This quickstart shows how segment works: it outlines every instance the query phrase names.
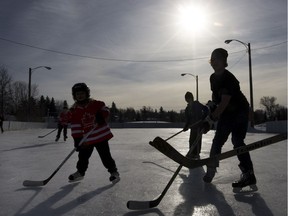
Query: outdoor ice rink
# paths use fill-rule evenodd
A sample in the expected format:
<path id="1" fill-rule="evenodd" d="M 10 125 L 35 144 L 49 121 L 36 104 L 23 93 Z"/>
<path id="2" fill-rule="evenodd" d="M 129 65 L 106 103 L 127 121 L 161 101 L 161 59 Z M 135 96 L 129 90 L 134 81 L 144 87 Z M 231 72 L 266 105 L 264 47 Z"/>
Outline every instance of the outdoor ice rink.
<path id="1" fill-rule="evenodd" d="M 132 211 L 126 208 L 127 200 L 152 200 L 161 193 L 176 169 L 179 166 L 148 144 L 157 136 L 167 138 L 181 129 L 174 129 L 112 129 L 114 136 L 110 142 L 111 153 L 117 164 L 122 180 L 114 186 L 108 180 L 109 176 L 102 164 L 96 151 L 92 155 L 87 173 L 82 181 L 75 183 L 68 183 L 68 175 L 76 171 L 77 154 L 73 155 L 45 187 L 22 187 L 23 180 L 43 180 L 48 178 L 74 147 L 69 131 L 69 139 L 65 143 L 62 136 L 58 143 L 54 141 L 56 132 L 41 139 L 37 136 L 47 134 L 52 129 L 36 129 L 16 131 L 7 131 L 0 135 L 0 187 L 1 191 L 0 216 L 100 216 L 136 216 L 140 215 L 175 216 L 234 216 L 248 216 L 252 215 L 263 216 L 287 216 L 287 140 L 251 152 L 259 188 L 257 192 L 245 194 L 233 194 L 231 183 L 239 178 L 240 173 L 236 156 L 222 161 L 212 184 L 205 184 L 201 179 L 207 167 L 192 169 L 182 168 L 178 176 L 161 202 L 156 208 L 142 211 Z M 189 132 L 186 131 L 171 139 L 169 143 L 184 154 L 188 151 Z M 214 130 L 203 136 L 201 159 L 207 157 L 209 152 Z M 246 144 L 274 135 L 272 134 L 248 133 L 246 139 Z M 223 151 L 232 150 L 230 139 L 224 146 Z"/>

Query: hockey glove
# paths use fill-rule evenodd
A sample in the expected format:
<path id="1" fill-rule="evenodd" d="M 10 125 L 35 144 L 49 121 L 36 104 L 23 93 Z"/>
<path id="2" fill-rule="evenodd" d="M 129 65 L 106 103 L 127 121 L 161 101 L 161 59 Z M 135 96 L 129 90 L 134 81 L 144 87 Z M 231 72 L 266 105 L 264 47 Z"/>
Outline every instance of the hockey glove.
<path id="1" fill-rule="evenodd" d="M 209 100 L 206 104 L 206 106 L 209 110 L 209 113 L 213 113 L 217 107 L 217 106 L 213 101 Z"/>
<path id="2" fill-rule="evenodd" d="M 206 134 L 209 130 L 213 129 L 215 121 L 211 118 L 211 115 L 208 115 L 203 122 L 203 131 L 204 129 L 203 133 Z"/>
<path id="3" fill-rule="evenodd" d="M 186 123 L 185 126 L 184 125 L 183 130 L 184 132 L 188 130 L 189 128 L 189 127 Z"/>
<path id="4" fill-rule="evenodd" d="M 101 112 L 97 112 L 95 116 L 96 120 L 96 123 L 100 125 L 102 125 L 106 123 L 106 122 Z"/>
<path id="5" fill-rule="evenodd" d="M 82 137 L 78 137 L 80 138 L 74 138 L 74 147 L 75 147 L 77 152 L 79 152 L 79 151 L 81 148 L 81 146 L 79 146 L 80 141 L 81 143 Z"/>

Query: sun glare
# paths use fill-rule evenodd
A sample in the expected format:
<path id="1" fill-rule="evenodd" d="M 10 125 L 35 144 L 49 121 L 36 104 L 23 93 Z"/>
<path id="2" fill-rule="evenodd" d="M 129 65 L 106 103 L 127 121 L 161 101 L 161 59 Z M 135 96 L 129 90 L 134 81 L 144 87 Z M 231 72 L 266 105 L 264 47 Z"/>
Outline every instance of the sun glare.
<path id="1" fill-rule="evenodd" d="M 178 13 L 176 22 L 181 32 L 192 33 L 198 33 L 202 31 L 204 29 L 207 22 L 207 14 L 204 8 L 196 5 L 195 6 L 191 5 L 180 5 L 178 8 Z"/>

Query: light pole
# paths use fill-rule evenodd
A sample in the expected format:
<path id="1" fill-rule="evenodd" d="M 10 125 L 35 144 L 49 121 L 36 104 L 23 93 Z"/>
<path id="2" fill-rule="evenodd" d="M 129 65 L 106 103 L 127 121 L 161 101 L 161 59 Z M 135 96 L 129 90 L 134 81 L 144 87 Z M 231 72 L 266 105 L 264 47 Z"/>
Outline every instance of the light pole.
<path id="1" fill-rule="evenodd" d="M 254 127 L 254 111 L 253 94 L 253 87 L 252 74 L 252 70 L 251 53 L 251 48 L 250 43 L 245 43 L 239 40 L 235 39 L 228 39 L 230 40 L 225 40 L 225 43 L 228 44 L 233 41 L 236 41 L 244 45 L 248 53 L 249 67 L 249 76 L 250 92 L 250 98 L 251 114 L 251 127 L 255 128 Z"/>
<path id="2" fill-rule="evenodd" d="M 194 77 L 196 80 L 196 99 L 198 102 L 198 75 L 196 75 L 189 73 L 182 73 L 181 76 L 189 75 Z"/>
<path id="3" fill-rule="evenodd" d="M 45 66 L 40 66 L 33 68 L 29 68 L 29 76 L 28 91 L 28 121 L 30 121 L 30 114 L 31 98 L 31 76 L 33 71 L 40 68 L 46 68 L 47 70 L 51 70 L 51 67 Z"/>

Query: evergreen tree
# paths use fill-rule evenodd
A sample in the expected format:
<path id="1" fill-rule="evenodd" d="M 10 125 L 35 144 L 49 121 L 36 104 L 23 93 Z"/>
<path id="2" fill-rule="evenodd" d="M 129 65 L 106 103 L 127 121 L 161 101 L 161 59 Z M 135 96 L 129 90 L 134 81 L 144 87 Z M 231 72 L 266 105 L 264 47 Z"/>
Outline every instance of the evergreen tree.
<path id="1" fill-rule="evenodd" d="M 57 111 L 55 103 L 53 96 L 52 98 L 49 105 L 49 110 L 50 116 L 57 117 Z"/>
<path id="2" fill-rule="evenodd" d="M 63 105 L 63 107 L 65 107 L 69 108 L 68 104 L 66 100 L 64 100 Z"/>
<path id="3" fill-rule="evenodd" d="M 110 120 L 111 122 L 115 122 L 117 118 L 119 118 L 118 114 L 119 116 L 119 110 L 117 108 L 115 103 L 113 102 L 112 101 L 112 105 L 110 109 Z"/>

